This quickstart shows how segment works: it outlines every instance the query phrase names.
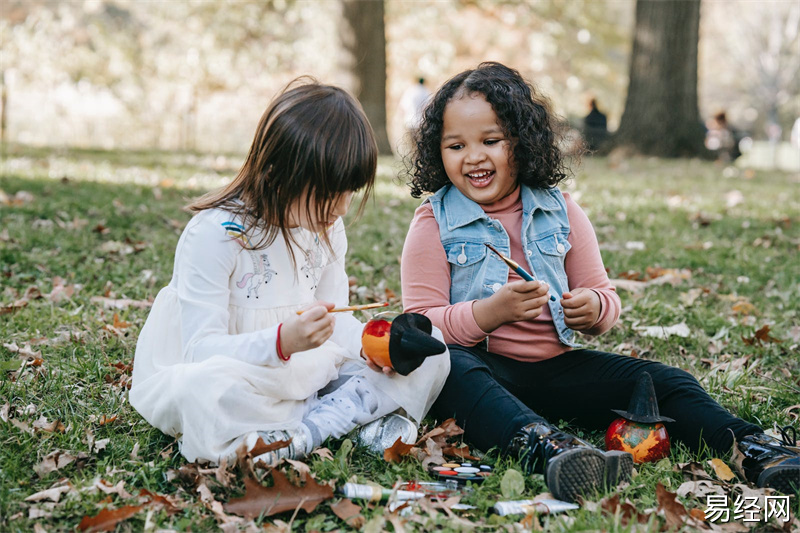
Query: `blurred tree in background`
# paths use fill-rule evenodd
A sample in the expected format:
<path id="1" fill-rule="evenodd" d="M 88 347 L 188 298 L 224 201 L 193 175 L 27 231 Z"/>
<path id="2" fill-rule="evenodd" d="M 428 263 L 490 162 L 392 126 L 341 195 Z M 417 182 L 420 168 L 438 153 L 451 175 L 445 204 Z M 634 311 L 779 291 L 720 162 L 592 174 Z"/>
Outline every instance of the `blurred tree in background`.
<path id="1" fill-rule="evenodd" d="M 355 74 L 356 84 L 353 92 L 359 99 L 374 130 L 380 154 L 391 154 L 392 150 L 386 130 L 386 45 L 383 0 L 343 0 L 343 16 L 341 33 L 343 45 L 349 56 L 345 66 Z"/>
<path id="2" fill-rule="evenodd" d="M 638 153 L 667 157 L 695 156 L 706 153 L 704 145 L 705 131 L 699 113 L 697 91 L 698 51 L 700 16 L 700 0 L 687 0 L 679 2 L 668 2 L 656 0 L 636 0 L 636 19 L 630 65 L 630 74 L 625 109 L 619 129 L 612 140 L 613 146 L 629 148 Z"/>
<path id="3" fill-rule="evenodd" d="M 64 2 L 37 0 L 4 0 L 0 5 L 0 81 L 7 100 L 0 115 L 7 140 L 20 143 L 137 148 L 174 148 L 241 152 L 250 141 L 255 124 L 270 98 L 293 78 L 306 74 L 346 88 L 359 96 L 381 140 L 381 149 L 396 148 L 404 131 L 397 107 L 402 92 L 422 76 L 432 90 L 456 73 L 486 60 L 498 60 L 518 69 L 552 98 L 556 111 L 577 125 L 586 113 L 588 99 L 595 96 L 615 129 L 624 109 L 635 14 L 635 0 L 608 1 L 462 0 L 421 1 L 343 0 L 336 2 L 273 0 L 258 2 L 137 2 L 129 0 L 91 0 Z M 790 2 L 703 1 L 700 21 L 699 104 L 703 117 L 725 107 L 733 124 L 758 134 L 770 114 L 787 130 L 798 113 L 798 6 Z"/>

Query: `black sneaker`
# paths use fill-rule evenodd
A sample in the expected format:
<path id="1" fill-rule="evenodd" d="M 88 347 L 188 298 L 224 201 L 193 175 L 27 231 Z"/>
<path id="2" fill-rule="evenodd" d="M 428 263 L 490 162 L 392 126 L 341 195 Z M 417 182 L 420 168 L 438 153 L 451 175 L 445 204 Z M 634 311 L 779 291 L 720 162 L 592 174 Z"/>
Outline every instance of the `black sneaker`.
<path id="1" fill-rule="evenodd" d="M 548 488 L 556 499 L 573 502 L 581 495 L 587 495 L 606 488 L 610 488 L 630 479 L 633 468 L 633 456 L 627 452 L 617 451 L 604 452 L 579 438 L 542 423 L 535 423 L 524 427 L 516 434 L 509 445 L 508 452 L 521 458 L 523 466 L 529 473 L 543 473 Z"/>
<path id="2" fill-rule="evenodd" d="M 742 463 L 745 476 L 750 482 L 754 483 L 759 487 L 770 487 L 786 494 L 792 494 L 800 490 L 800 448 L 796 447 L 796 430 L 789 425 L 780 430 L 781 434 L 781 440 L 762 433 L 745 436 L 737 445 L 744 456 Z"/>

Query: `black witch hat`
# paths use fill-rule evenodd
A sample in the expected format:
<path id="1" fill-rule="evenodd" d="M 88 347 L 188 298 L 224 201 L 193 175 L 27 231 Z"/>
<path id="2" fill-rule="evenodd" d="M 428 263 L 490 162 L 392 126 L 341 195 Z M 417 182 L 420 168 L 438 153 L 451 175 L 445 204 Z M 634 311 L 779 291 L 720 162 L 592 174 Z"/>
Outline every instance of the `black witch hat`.
<path id="1" fill-rule="evenodd" d="M 626 419 L 634 422 L 650 424 L 661 422 L 674 422 L 674 419 L 660 415 L 654 387 L 652 379 L 648 372 L 643 372 L 637 380 L 631 397 L 627 411 L 619 410 L 611 410 Z"/>
<path id="2" fill-rule="evenodd" d="M 389 347 L 389 354 L 393 369 L 401 375 L 407 375 L 420 366 L 426 357 L 443 353 L 446 348 L 442 342 L 432 336 L 432 323 L 426 316 L 416 313 L 403 313 L 396 317 L 391 324 Z"/>

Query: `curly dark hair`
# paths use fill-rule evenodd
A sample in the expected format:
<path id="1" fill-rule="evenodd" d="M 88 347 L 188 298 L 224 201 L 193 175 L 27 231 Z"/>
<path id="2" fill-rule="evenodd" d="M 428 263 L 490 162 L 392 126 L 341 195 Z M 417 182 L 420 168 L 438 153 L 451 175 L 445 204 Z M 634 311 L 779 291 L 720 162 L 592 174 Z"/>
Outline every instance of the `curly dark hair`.
<path id="1" fill-rule="evenodd" d="M 440 144 L 443 130 L 443 117 L 446 106 L 452 99 L 473 94 L 482 94 L 492 107 L 506 136 L 511 140 L 514 165 L 518 181 L 533 188 L 552 188 L 567 178 L 570 171 L 558 146 L 562 123 L 551 110 L 549 101 L 521 76 L 518 71 L 496 62 L 483 62 L 474 69 L 464 71 L 447 81 L 436 93 L 424 110 L 420 126 L 413 134 L 414 147 L 406 160 L 406 172 L 413 197 L 418 198 L 424 193 L 433 193 L 450 182 L 442 161 Z"/>

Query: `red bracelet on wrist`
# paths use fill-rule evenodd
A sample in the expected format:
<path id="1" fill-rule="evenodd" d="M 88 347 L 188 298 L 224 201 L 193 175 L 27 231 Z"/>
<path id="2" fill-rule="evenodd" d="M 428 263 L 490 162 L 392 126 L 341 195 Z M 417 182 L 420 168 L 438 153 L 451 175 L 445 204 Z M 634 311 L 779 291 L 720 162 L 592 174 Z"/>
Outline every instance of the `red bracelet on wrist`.
<path id="1" fill-rule="evenodd" d="M 284 356 L 281 347 L 281 339 L 280 332 L 281 334 L 282 322 L 278 326 L 277 333 L 276 348 L 279 359 L 283 361 L 289 361 L 291 356 Z"/>

